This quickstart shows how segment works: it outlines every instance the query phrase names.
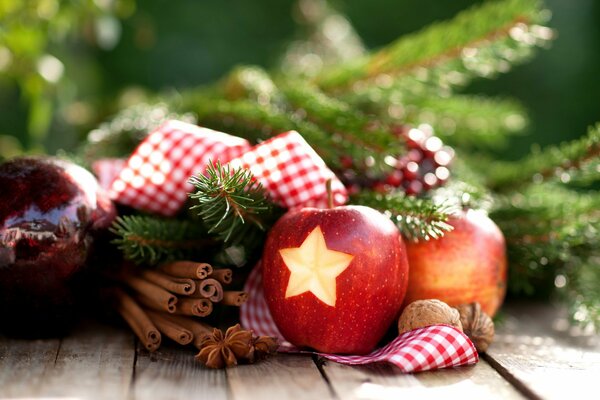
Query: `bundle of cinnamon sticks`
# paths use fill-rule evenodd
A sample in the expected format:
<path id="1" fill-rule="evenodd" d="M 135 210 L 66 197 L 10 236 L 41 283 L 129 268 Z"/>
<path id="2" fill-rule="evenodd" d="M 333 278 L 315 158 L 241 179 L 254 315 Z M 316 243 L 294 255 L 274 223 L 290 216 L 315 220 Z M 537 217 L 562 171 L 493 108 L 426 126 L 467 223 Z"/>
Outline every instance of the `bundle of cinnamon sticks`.
<path id="1" fill-rule="evenodd" d="M 201 321 L 196 317 L 205 317 L 211 314 L 215 303 L 219 303 L 227 306 L 240 306 L 248 299 L 247 293 L 240 291 L 224 290 L 223 286 L 232 283 L 232 270 L 224 268 L 220 269 L 214 268 L 210 264 L 187 261 L 176 261 L 161 265 L 154 270 L 123 267 L 118 274 L 111 275 L 111 279 L 118 281 L 121 285 L 111 289 L 111 296 L 117 310 L 149 352 L 159 349 L 163 335 L 182 345 L 192 344 L 199 348 L 202 337 L 213 332 L 213 327 Z"/>

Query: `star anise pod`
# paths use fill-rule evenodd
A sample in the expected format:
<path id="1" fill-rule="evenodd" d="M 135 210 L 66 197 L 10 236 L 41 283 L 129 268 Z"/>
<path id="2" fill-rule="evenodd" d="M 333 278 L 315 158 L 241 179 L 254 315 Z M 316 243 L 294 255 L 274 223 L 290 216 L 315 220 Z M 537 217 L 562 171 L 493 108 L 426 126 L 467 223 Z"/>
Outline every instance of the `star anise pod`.
<path id="1" fill-rule="evenodd" d="M 270 355 L 275 354 L 279 346 L 277 338 L 268 336 L 262 336 L 253 338 L 254 358 L 251 362 L 262 359 L 263 359 Z"/>
<path id="2" fill-rule="evenodd" d="M 241 329 L 241 325 L 237 324 L 229 328 L 224 335 L 221 329 L 215 328 L 212 334 L 208 334 L 203 337 L 199 344 L 199 353 L 195 357 L 209 368 L 218 368 L 229 367 L 237 365 L 238 361 L 249 359 L 254 357 L 254 350 L 252 332 Z"/>

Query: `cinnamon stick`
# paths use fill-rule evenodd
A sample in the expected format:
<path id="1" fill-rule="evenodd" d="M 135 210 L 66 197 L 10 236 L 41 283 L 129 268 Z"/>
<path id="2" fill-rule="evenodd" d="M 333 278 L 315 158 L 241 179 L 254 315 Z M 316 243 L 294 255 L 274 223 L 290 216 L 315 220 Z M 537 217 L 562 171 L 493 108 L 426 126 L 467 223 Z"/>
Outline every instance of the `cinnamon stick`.
<path id="1" fill-rule="evenodd" d="M 240 306 L 248 300 L 248 293 L 243 291 L 224 291 L 223 297 L 222 304 L 232 306 Z"/>
<path id="2" fill-rule="evenodd" d="M 177 278 L 158 271 L 148 270 L 143 270 L 140 275 L 145 279 L 163 288 L 172 293 L 182 295 L 189 295 L 195 292 L 196 288 L 196 284 L 193 279 L 187 278 Z"/>
<path id="3" fill-rule="evenodd" d="M 211 277 L 219 281 L 220 283 L 225 284 L 230 284 L 232 281 L 232 270 L 227 268 L 220 268 L 218 269 L 214 269 L 212 273 Z"/>
<path id="4" fill-rule="evenodd" d="M 169 312 L 173 312 L 175 305 L 177 302 L 177 297 L 161 287 L 154 284 L 146 280 L 130 274 L 121 274 L 118 278 L 141 295 L 140 299 L 144 298 L 143 302 L 150 302 L 153 308 L 155 308 Z"/>
<path id="5" fill-rule="evenodd" d="M 174 313 L 176 310 L 176 306 L 178 301 L 176 297 L 174 302 L 164 303 L 164 301 L 151 297 L 146 296 L 138 293 L 135 297 L 137 301 L 145 306 L 158 311 L 165 311 L 168 313 Z"/>
<path id="6" fill-rule="evenodd" d="M 161 343 L 161 335 L 159 331 L 148 316 L 136 302 L 121 289 L 115 288 L 113 291 L 116 309 L 133 331 L 147 350 L 152 352 L 158 349 Z"/>
<path id="7" fill-rule="evenodd" d="M 189 330 L 181 326 L 170 319 L 167 314 L 161 313 L 154 311 L 147 310 L 147 313 L 150 318 L 162 333 L 179 344 L 184 345 L 191 343 L 194 338 L 194 334 Z"/>
<path id="8" fill-rule="evenodd" d="M 192 332 L 194 339 L 194 344 L 196 341 L 196 339 L 201 338 L 206 334 L 211 334 L 215 328 L 205 323 L 199 321 L 195 318 L 181 315 L 163 314 L 163 317 L 184 328 Z"/>
<path id="9" fill-rule="evenodd" d="M 210 299 L 213 303 L 220 302 L 223 298 L 223 288 L 220 282 L 214 279 L 209 278 L 202 280 L 196 281 L 196 291 L 190 296 L 197 298 L 206 298 Z"/>
<path id="10" fill-rule="evenodd" d="M 177 305 L 175 313 L 182 315 L 194 316 L 205 317 L 211 314 L 213 310 L 213 303 L 209 299 L 203 298 L 186 298 L 180 300 Z"/>
<path id="11" fill-rule="evenodd" d="M 160 265 L 159 269 L 165 273 L 178 278 L 203 279 L 207 278 L 213 271 L 212 265 L 205 263 L 200 263 L 189 261 L 175 261 Z"/>

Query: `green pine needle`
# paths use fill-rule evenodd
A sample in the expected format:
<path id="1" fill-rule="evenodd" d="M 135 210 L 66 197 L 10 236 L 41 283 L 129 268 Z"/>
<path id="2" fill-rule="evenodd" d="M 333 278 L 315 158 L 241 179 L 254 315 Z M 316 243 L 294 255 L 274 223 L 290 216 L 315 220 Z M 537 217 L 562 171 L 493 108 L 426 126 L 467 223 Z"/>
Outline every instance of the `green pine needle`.
<path id="1" fill-rule="evenodd" d="M 587 135 L 579 139 L 556 146 L 550 146 L 543 150 L 535 152 L 520 161 L 514 162 L 504 162 L 494 161 L 493 168 L 487 169 L 490 171 L 487 184 L 496 190 L 508 190 L 524 184 L 558 181 L 564 183 L 568 183 L 582 171 L 588 180 L 592 180 L 594 176 L 596 180 L 600 179 L 600 170 L 597 166 L 600 162 L 600 124 L 590 128 Z"/>
<path id="2" fill-rule="evenodd" d="M 197 211 L 205 225 L 209 227 L 209 232 L 224 242 L 240 243 L 253 229 L 265 231 L 264 217 L 268 217 L 271 213 L 273 207 L 267 199 L 267 195 L 261 184 L 255 180 L 250 171 L 242 168 L 231 170 L 229 166 L 223 166 L 218 162 L 214 164 L 209 162 L 205 175 L 192 176 L 189 181 L 197 191 L 188 195 L 198 203 L 190 208 Z"/>
<path id="3" fill-rule="evenodd" d="M 453 229 L 447 222 L 452 213 L 456 211 L 455 206 L 445 205 L 436 205 L 431 200 L 407 196 L 400 192 L 391 194 L 385 194 L 363 191 L 352 198 L 352 203 L 366 206 L 374 208 L 388 215 L 398 228 L 404 237 L 409 240 L 415 242 L 440 238 L 447 232 Z"/>
<path id="4" fill-rule="evenodd" d="M 397 80 L 406 76 L 422 81 L 434 82 L 440 86 L 464 85 L 470 76 L 490 77 L 499 72 L 506 72 L 510 65 L 529 57 L 532 46 L 545 44 L 552 36 L 550 29 L 536 25 L 544 19 L 540 2 L 536 0 L 503 0 L 486 2 L 460 13 L 452 20 L 431 25 L 419 32 L 401 37 L 397 41 L 370 55 L 326 69 L 317 78 L 317 83 L 326 90 L 346 89 L 351 88 L 358 83 L 375 83 L 378 78 L 384 83 L 392 77 Z"/>
<path id="5" fill-rule="evenodd" d="M 141 264 L 155 265 L 165 261 L 190 258 L 214 246 L 215 242 L 207 233 L 205 228 L 197 223 L 172 219 L 133 215 L 117 217 L 110 230 L 117 237 L 112 241 L 122 252 L 125 259 Z"/>

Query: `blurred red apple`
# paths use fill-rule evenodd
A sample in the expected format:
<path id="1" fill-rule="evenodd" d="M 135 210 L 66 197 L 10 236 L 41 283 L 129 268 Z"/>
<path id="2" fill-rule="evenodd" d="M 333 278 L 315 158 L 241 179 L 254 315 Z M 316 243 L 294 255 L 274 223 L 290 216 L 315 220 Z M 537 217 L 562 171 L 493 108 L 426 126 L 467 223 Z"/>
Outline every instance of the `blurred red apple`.
<path id="1" fill-rule="evenodd" d="M 7 161 L 0 165 L 0 300 L 1 330 L 22 335 L 35 336 L 62 332 L 72 319 L 75 304 L 74 289 L 75 280 L 86 264 L 95 233 L 109 226 L 116 213 L 114 206 L 106 194 L 100 189 L 94 176 L 83 168 L 69 162 L 49 157 L 24 157 Z"/>
<path id="2" fill-rule="evenodd" d="M 309 347 L 325 353 L 365 354 L 373 350 L 397 317 L 405 295 L 408 278 L 408 266 L 405 247 L 401 235 L 391 220 L 372 208 L 360 206 L 343 206 L 330 209 L 307 208 L 289 212 L 276 223 L 269 233 L 264 249 L 262 261 L 265 296 L 275 322 L 285 338 L 297 347 Z"/>
<path id="3" fill-rule="evenodd" d="M 435 298 L 454 306 L 465 303 L 479 302 L 482 308 L 488 315 L 493 316 L 502 304 L 505 295 L 507 278 L 507 265 L 505 239 L 497 225 L 483 211 L 467 210 L 450 219 L 449 223 L 454 227 L 453 231 L 447 233 L 440 239 L 407 244 L 407 252 L 411 271 L 405 304 L 418 300 Z"/>

